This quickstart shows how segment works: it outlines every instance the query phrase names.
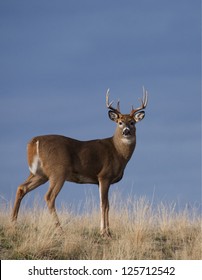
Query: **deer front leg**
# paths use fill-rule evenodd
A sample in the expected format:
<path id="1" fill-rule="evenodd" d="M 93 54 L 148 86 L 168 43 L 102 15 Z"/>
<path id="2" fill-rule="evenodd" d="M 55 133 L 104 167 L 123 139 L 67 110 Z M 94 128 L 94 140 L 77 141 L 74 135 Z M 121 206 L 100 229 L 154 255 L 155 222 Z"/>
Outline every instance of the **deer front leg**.
<path id="1" fill-rule="evenodd" d="M 109 203 L 108 196 L 109 186 L 110 186 L 108 182 L 103 180 L 100 180 L 99 183 L 100 205 L 101 217 L 101 223 L 100 227 L 101 233 L 102 236 L 106 236 L 110 237 L 111 235 L 109 229 Z"/>

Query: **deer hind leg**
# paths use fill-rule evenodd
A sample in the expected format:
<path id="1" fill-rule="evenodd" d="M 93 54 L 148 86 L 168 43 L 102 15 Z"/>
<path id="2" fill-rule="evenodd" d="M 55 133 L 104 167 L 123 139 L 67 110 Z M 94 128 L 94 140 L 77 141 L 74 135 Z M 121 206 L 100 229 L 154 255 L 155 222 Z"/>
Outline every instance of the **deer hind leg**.
<path id="1" fill-rule="evenodd" d="M 56 178 L 58 179 L 50 178 L 50 185 L 48 191 L 45 196 L 45 200 L 47 204 L 49 210 L 54 219 L 56 226 L 58 226 L 61 228 L 59 219 L 56 211 L 55 204 L 55 200 L 63 185 L 65 181 L 66 180 L 61 177 L 60 176 Z"/>
<path id="2" fill-rule="evenodd" d="M 102 236 L 106 236 L 110 237 L 111 236 L 109 228 L 109 204 L 108 195 L 109 187 L 109 183 L 104 181 L 100 181 L 99 185 L 100 203 L 101 219 L 101 223 L 100 227 L 101 233 Z"/>
<path id="3" fill-rule="evenodd" d="M 12 221 L 16 221 L 17 219 L 20 206 L 22 200 L 25 195 L 29 192 L 41 185 L 47 182 L 48 178 L 37 175 L 30 174 L 26 181 L 18 187 L 16 194 L 16 196 L 12 213 L 11 219 Z"/>

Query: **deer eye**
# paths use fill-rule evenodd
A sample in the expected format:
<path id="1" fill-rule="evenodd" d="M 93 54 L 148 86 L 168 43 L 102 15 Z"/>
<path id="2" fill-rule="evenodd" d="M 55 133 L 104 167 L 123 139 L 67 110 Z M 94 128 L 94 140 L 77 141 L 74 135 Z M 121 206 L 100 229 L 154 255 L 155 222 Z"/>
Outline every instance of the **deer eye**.
<path id="1" fill-rule="evenodd" d="M 121 126 L 123 124 L 120 120 L 119 125 Z"/>
<path id="2" fill-rule="evenodd" d="M 132 127 L 134 125 L 134 121 L 131 121 L 130 124 Z"/>

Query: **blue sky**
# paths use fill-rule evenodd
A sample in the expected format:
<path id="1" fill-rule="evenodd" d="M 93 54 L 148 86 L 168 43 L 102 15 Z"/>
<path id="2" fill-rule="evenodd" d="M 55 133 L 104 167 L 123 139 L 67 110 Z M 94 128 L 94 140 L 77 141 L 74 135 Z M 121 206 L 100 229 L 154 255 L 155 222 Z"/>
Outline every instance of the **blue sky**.
<path id="1" fill-rule="evenodd" d="M 142 94 L 142 85 L 146 87 L 149 93 L 149 102 L 144 120 L 137 124 L 137 146 L 134 154 L 127 167 L 122 181 L 111 187 L 110 193 L 116 192 L 125 196 L 143 196 L 160 201 L 176 201 L 180 206 L 186 203 L 197 205 L 201 204 L 201 142 L 200 45 L 200 1 L 182 0 L 169 1 L 163 0 L 125 0 L 120 1 L 76 0 L 57 1 L 49 0 L 21 1 L 1 0 L 0 5 L 0 126 L 1 129 L 0 146 L 1 161 L 0 196 L 9 201 L 14 199 L 17 186 L 24 181 L 29 173 L 26 160 L 26 143 L 33 136 L 45 134 L 60 134 L 83 140 L 110 137 L 115 129 L 115 125 L 109 120 L 105 104 L 105 94 L 108 87 L 111 91 L 111 99 L 116 100 L 120 97 L 122 113 L 129 113 L 132 104 L 138 106 L 138 99 Z M 98 191 L 96 186 L 88 186 L 65 183 L 56 203 L 81 204 L 91 192 L 98 202 Z M 35 190 L 24 199 L 28 205 L 35 196 L 43 198 L 48 186 L 47 184 Z"/>

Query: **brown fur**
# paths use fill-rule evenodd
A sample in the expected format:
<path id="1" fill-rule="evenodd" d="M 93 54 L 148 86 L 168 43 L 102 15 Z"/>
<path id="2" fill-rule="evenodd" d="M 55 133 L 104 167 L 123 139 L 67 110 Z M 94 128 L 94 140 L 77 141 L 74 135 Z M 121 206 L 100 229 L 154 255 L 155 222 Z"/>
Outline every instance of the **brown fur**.
<path id="1" fill-rule="evenodd" d="M 81 141 L 58 135 L 48 135 L 35 137 L 28 143 L 27 150 L 28 162 L 30 169 L 36 171 L 31 173 L 25 182 L 18 187 L 14 206 L 12 214 L 12 220 L 16 222 L 22 198 L 29 192 L 49 180 L 50 184 L 49 189 L 45 197 L 49 210 L 53 215 L 58 226 L 59 220 L 56 213 L 55 204 L 55 200 L 65 181 L 69 181 L 77 183 L 84 183 L 97 184 L 99 187 L 101 215 L 101 233 L 110 236 L 109 227 L 109 220 L 108 215 L 109 209 L 108 192 L 110 185 L 120 181 L 122 177 L 127 163 L 131 157 L 136 145 L 136 132 L 135 123 L 143 118 L 145 112 L 137 113 L 142 115 L 135 118 L 135 116 L 118 114 L 114 111 L 112 115 L 109 111 L 109 117 L 118 124 L 114 135 L 110 138 L 85 141 Z M 131 133 L 127 136 L 123 135 L 126 128 Z M 30 168 L 35 161 L 35 169 Z"/>

